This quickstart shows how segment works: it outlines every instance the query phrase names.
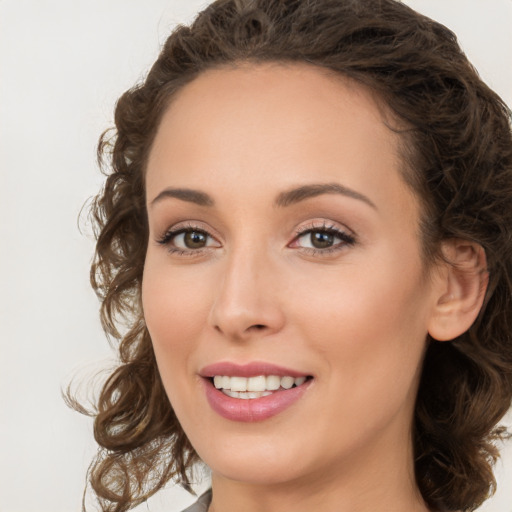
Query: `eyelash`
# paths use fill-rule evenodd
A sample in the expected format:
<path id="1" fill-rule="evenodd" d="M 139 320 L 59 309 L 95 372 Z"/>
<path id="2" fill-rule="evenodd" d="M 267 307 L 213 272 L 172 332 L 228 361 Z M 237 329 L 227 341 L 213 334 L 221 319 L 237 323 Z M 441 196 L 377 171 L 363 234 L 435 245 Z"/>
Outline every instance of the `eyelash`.
<path id="1" fill-rule="evenodd" d="M 321 255 L 326 256 L 337 252 L 348 246 L 349 247 L 355 245 L 356 239 L 354 235 L 340 229 L 334 225 L 324 222 L 321 224 L 313 224 L 309 227 L 303 228 L 296 231 L 295 237 L 292 243 L 309 234 L 316 232 L 331 235 L 342 241 L 330 247 L 321 249 L 318 248 L 304 247 L 300 248 L 309 255 Z"/>
<path id="2" fill-rule="evenodd" d="M 157 240 L 157 243 L 161 245 L 166 246 L 168 251 L 172 254 L 179 256 L 197 256 L 203 253 L 208 247 L 197 249 L 189 249 L 187 250 L 174 247 L 170 244 L 174 239 L 181 234 L 189 232 L 199 233 L 206 236 L 206 237 L 213 238 L 206 230 L 198 226 L 191 224 L 175 229 L 168 230 L 162 237 Z"/>
<path id="3" fill-rule="evenodd" d="M 294 239 L 292 243 L 309 234 L 316 232 L 334 236 L 342 241 L 330 247 L 321 249 L 309 247 L 298 247 L 304 252 L 310 255 L 322 255 L 326 256 L 339 251 L 346 247 L 355 245 L 356 241 L 355 236 L 338 228 L 334 225 L 328 225 L 325 221 L 320 225 L 311 224 L 313 225 L 296 231 Z M 179 228 L 168 230 L 162 237 L 157 240 L 158 244 L 165 246 L 170 253 L 179 256 L 191 257 L 201 255 L 212 247 L 207 247 L 186 250 L 171 246 L 171 244 L 174 239 L 181 234 L 193 232 L 203 235 L 209 238 L 213 238 L 206 230 L 193 224 L 190 224 Z"/>

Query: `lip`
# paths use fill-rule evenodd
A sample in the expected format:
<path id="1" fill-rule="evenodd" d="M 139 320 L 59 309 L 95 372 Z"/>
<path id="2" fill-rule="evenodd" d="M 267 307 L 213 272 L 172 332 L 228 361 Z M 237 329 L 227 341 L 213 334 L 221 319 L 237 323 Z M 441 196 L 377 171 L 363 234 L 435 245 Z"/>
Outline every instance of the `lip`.
<path id="1" fill-rule="evenodd" d="M 226 419 L 239 422 L 257 422 L 266 420 L 281 413 L 300 400 L 308 389 L 313 379 L 309 379 L 299 386 L 285 390 L 281 389 L 272 393 L 271 395 L 254 399 L 241 399 L 229 397 L 214 387 L 211 378 L 216 375 L 250 377 L 261 375 L 270 375 L 300 377 L 307 377 L 308 374 L 269 363 L 261 362 L 253 362 L 243 365 L 227 362 L 220 362 L 204 367 L 200 372 L 201 379 L 208 403 L 215 412 Z"/>
<path id="2" fill-rule="evenodd" d="M 200 370 L 199 374 L 201 377 L 210 378 L 216 375 L 229 376 L 252 377 L 263 375 L 290 376 L 295 378 L 302 377 L 306 377 L 310 375 L 293 369 L 287 368 L 266 362 L 253 362 L 242 365 L 226 361 L 208 365 Z"/>

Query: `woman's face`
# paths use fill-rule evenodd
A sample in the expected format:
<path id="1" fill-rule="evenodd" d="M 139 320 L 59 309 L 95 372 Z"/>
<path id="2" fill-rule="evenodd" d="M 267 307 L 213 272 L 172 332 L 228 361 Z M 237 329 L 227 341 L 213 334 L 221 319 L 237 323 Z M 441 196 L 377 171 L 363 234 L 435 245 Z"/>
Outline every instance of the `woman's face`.
<path id="1" fill-rule="evenodd" d="M 250 65 L 205 72 L 180 92 L 162 119 L 150 156 L 147 171 L 147 200 L 150 234 L 143 280 L 143 308 L 164 386 L 181 424 L 200 457 L 211 467 L 214 477 L 262 484 L 320 479 L 333 474 L 403 467 L 412 472 L 411 422 L 428 326 L 436 299 L 431 280 L 425 276 L 418 230 L 418 202 L 401 177 L 397 135 L 384 125 L 382 109 L 363 87 L 309 65 Z M 252 391 L 238 394 L 247 385 Z"/>

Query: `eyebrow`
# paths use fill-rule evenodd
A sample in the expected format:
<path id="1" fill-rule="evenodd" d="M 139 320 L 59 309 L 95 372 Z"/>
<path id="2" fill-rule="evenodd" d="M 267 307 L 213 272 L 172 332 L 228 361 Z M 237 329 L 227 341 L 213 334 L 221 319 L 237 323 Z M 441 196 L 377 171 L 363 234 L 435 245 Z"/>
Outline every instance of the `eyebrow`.
<path id="1" fill-rule="evenodd" d="M 366 196 L 345 186 L 335 183 L 326 183 L 324 184 L 311 184 L 302 186 L 285 191 L 279 194 L 276 199 L 275 205 L 279 207 L 286 207 L 310 198 L 325 194 L 340 194 L 355 199 L 359 200 L 367 204 L 373 208 L 377 209 L 376 205 Z"/>
<path id="2" fill-rule="evenodd" d="M 214 200 L 206 193 L 196 190 L 184 188 L 171 188 L 169 187 L 160 192 L 151 202 L 151 206 L 166 198 L 175 198 L 184 201 L 194 203 L 201 206 L 206 206 L 210 207 L 214 205 Z"/>
<path id="3" fill-rule="evenodd" d="M 277 207 L 285 207 L 293 205 L 310 198 L 325 194 L 338 194 L 362 201 L 377 210 L 377 206 L 366 196 L 345 186 L 335 183 L 310 184 L 297 187 L 280 193 L 273 204 Z M 185 188 L 175 188 L 169 187 L 160 192 L 151 202 L 151 206 L 166 198 L 173 198 L 203 206 L 210 207 L 214 206 L 215 202 L 211 196 L 204 192 L 197 190 Z"/>

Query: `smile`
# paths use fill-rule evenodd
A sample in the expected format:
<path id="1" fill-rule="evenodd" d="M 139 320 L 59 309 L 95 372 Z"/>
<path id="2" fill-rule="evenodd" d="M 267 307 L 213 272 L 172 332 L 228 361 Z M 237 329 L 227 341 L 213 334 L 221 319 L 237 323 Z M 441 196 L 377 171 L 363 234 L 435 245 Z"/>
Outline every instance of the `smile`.
<path id="1" fill-rule="evenodd" d="M 251 363 L 247 365 L 240 365 L 229 363 L 218 363 L 204 368 L 200 373 L 207 400 L 212 410 L 224 418 L 232 421 L 245 422 L 254 422 L 266 420 L 283 412 L 300 401 L 314 380 L 312 376 L 303 373 L 266 363 Z"/>
<path id="2" fill-rule="evenodd" d="M 274 391 L 285 390 L 302 385 L 307 380 L 304 376 L 295 378 L 291 376 L 286 376 L 270 375 L 266 376 L 262 375 L 248 378 L 239 376 L 224 376 L 216 375 L 213 379 L 213 383 L 216 389 L 220 390 L 226 395 L 233 398 L 246 399 L 255 399 L 271 395 Z"/>

